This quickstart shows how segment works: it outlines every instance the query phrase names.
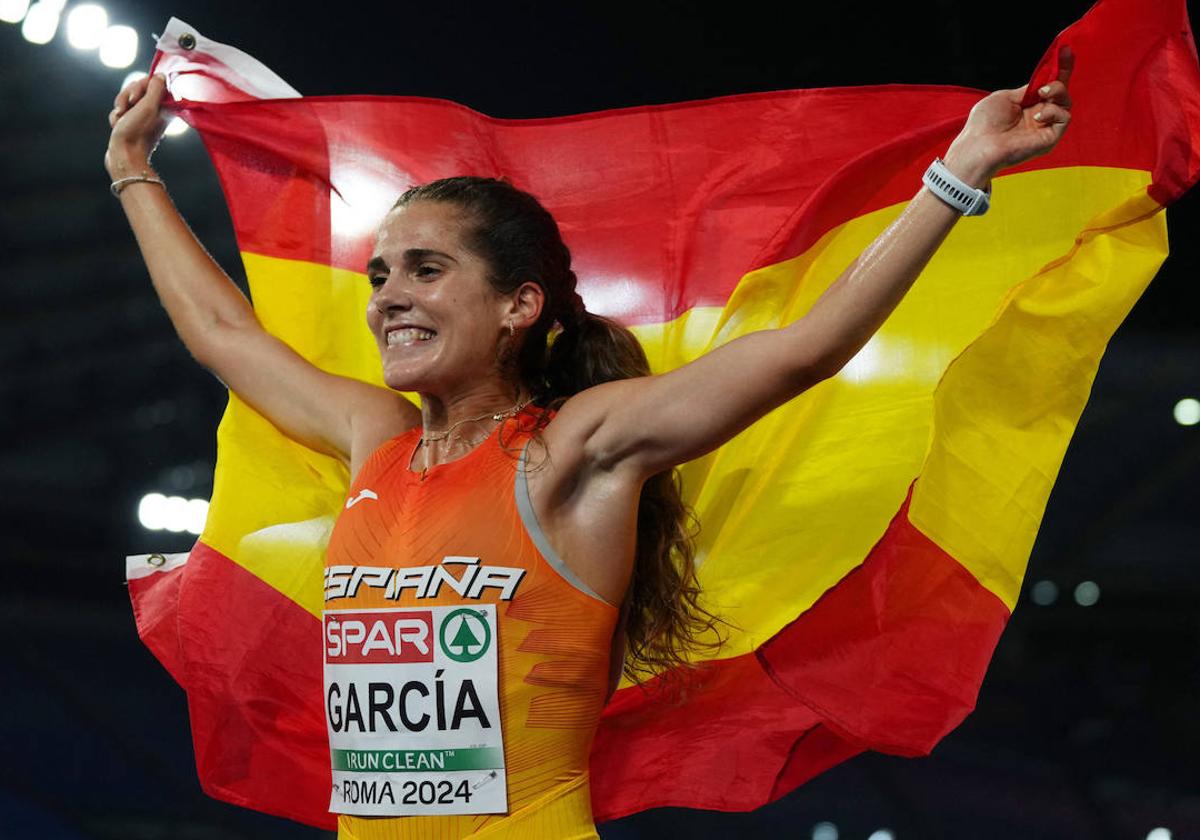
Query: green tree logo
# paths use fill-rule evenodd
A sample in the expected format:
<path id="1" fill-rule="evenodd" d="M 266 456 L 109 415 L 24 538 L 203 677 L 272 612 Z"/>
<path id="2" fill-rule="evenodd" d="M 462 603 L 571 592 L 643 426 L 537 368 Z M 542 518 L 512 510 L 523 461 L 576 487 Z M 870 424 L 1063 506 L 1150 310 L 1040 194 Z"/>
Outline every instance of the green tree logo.
<path id="1" fill-rule="evenodd" d="M 492 639 L 491 629 L 486 617 L 486 612 L 463 608 L 451 611 L 442 622 L 439 632 L 439 642 L 444 653 L 451 659 L 458 662 L 472 662 L 482 657 L 490 647 Z M 447 642 L 447 636 L 454 630 L 452 639 Z"/>

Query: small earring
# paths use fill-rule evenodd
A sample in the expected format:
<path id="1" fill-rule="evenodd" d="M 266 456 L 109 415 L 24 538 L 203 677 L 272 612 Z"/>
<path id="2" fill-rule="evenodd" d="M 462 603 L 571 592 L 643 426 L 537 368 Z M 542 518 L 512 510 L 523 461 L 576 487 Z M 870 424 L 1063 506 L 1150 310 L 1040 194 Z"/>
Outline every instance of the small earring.
<path id="1" fill-rule="evenodd" d="M 510 319 L 507 324 L 508 332 L 511 339 L 515 334 L 515 328 L 513 323 Z"/>

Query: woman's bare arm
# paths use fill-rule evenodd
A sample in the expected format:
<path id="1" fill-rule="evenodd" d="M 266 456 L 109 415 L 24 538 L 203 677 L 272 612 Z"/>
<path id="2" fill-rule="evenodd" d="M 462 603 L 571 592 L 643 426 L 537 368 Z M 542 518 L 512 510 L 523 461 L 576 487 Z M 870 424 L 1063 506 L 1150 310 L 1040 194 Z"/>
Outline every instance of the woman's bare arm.
<path id="1" fill-rule="evenodd" d="M 196 240 L 161 185 L 147 182 L 132 182 L 124 186 L 119 196 L 159 297 L 181 339 L 198 362 L 211 370 L 233 391 L 291 437 L 349 463 L 356 448 L 369 447 L 418 423 L 420 412 L 399 394 L 319 370 L 262 328 L 246 298 Z M 109 120 L 114 128 L 104 161 L 113 180 L 143 174 L 155 177 L 148 160 L 165 124 L 158 111 L 165 85 L 160 76 L 133 83 L 119 94 Z"/>
<path id="2" fill-rule="evenodd" d="M 582 448 L 581 464 L 606 473 L 618 469 L 635 481 L 713 450 L 763 415 L 838 371 L 863 347 L 898 304 L 961 215 L 923 186 L 899 217 L 844 272 L 801 319 L 784 328 L 753 333 L 737 339 L 676 370 L 659 376 L 606 383 L 575 396 L 562 409 L 551 428 L 567 449 Z M 1039 91 L 1042 102 L 1022 110 L 1023 89 L 995 92 L 976 105 L 962 132 L 944 157 L 948 169 L 970 185 L 982 188 L 999 170 L 1051 150 L 1066 129 L 1071 101 L 1066 90 L 1073 60 L 1065 54 L 1059 79 Z"/>

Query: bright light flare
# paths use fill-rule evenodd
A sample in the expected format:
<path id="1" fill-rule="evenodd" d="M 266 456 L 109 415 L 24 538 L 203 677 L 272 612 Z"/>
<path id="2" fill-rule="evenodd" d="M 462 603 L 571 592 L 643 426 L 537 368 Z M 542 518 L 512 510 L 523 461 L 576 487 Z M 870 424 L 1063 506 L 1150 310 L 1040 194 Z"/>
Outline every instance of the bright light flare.
<path id="1" fill-rule="evenodd" d="M 1192 398 L 1185 398 L 1176 403 L 1173 413 L 1175 421 L 1180 425 L 1189 426 L 1195 425 L 1200 422 L 1200 400 Z"/>
<path id="2" fill-rule="evenodd" d="M 811 836 L 812 840 L 838 840 L 839 836 L 839 832 L 837 826 L 831 822 L 825 821 L 816 824 L 813 829 Z"/>
<path id="3" fill-rule="evenodd" d="M 50 42 L 56 34 L 60 17 L 60 9 L 57 3 L 44 0 L 31 6 L 24 18 L 21 31 L 24 38 L 28 41 L 35 44 L 45 44 Z"/>
<path id="4" fill-rule="evenodd" d="M 124 68 L 130 66 L 137 58 L 139 41 L 137 33 L 132 27 L 121 25 L 109 26 L 104 34 L 103 39 L 100 45 L 99 56 L 101 63 L 111 68 Z"/>
<path id="5" fill-rule="evenodd" d="M 163 530 L 165 526 L 165 509 L 166 497 L 158 493 L 151 493 L 142 497 L 139 503 L 137 514 L 140 524 L 148 530 Z"/>
<path id="6" fill-rule="evenodd" d="M 0 21 L 14 24 L 19 23 L 23 20 L 29 8 L 29 0 L 0 0 Z"/>
<path id="7" fill-rule="evenodd" d="M 1149 831 L 1146 836 L 1146 840 L 1172 840 L 1172 833 L 1168 828 L 1162 827 L 1157 827 Z"/>
<path id="8" fill-rule="evenodd" d="M 187 123 L 179 117 L 174 117 L 168 124 L 164 132 L 165 135 L 173 137 L 178 136 L 186 132 L 189 127 Z"/>
<path id="9" fill-rule="evenodd" d="M 84 3 L 71 9 L 67 16 L 66 25 L 67 39 L 71 46 L 80 50 L 93 50 L 100 46 L 108 28 L 108 15 L 103 7 L 90 3 Z"/>
<path id="10" fill-rule="evenodd" d="M 1098 601 L 1100 597 L 1100 587 L 1094 581 L 1083 581 L 1076 586 L 1074 593 L 1074 598 L 1077 604 L 1081 606 L 1088 607 L 1095 605 Z"/>
<path id="11" fill-rule="evenodd" d="M 205 527 L 209 505 L 208 501 L 201 499 L 190 499 L 187 503 L 187 510 L 185 530 L 193 534 L 197 535 L 201 534 Z"/>
<path id="12" fill-rule="evenodd" d="M 1057 599 L 1059 592 L 1058 586 L 1053 581 L 1047 580 L 1041 580 L 1034 584 L 1031 590 L 1031 597 L 1035 604 L 1042 606 L 1048 606 L 1054 603 Z"/>
<path id="13" fill-rule="evenodd" d="M 141 499 L 138 506 L 138 518 L 141 525 L 148 530 L 165 530 L 177 533 L 188 532 L 195 535 L 202 533 L 206 522 L 209 503 L 202 499 L 187 499 L 176 496 L 165 496 L 159 493 L 149 493 Z"/>
<path id="14" fill-rule="evenodd" d="M 879 829 L 873 832 L 868 838 L 868 840 L 895 840 L 895 835 L 891 830 L 884 828 L 886 829 Z"/>
<path id="15" fill-rule="evenodd" d="M 335 183 L 336 191 L 331 194 L 330 221 L 334 234 L 348 238 L 376 230 L 404 189 L 393 165 L 380 159 L 368 159 L 340 170 Z"/>
<path id="16" fill-rule="evenodd" d="M 171 496 L 166 499 L 163 510 L 164 529 L 172 532 L 180 533 L 186 530 L 190 520 L 190 511 L 188 505 L 188 500 L 177 496 Z"/>

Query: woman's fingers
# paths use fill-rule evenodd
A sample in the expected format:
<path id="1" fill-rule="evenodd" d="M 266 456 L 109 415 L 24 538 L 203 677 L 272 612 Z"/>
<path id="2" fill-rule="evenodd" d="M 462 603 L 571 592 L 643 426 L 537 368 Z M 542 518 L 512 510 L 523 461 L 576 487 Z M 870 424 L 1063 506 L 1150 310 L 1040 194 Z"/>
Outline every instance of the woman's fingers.
<path id="1" fill-rule="evenodd" d="M 148 158 L 161 136 L 168 117 L 160 111 L 166 87 L 165 79 L 159 75 L 131 83 L 120 93 L 115 101 L 115 106 L 109 114 L 109 121 L 112 132 L 110 139 L 110 149 L 117 147 L 132 149 Z"/>
<path id="2" fill-rule="evenodd" d="M 1069 96 L 1066 84 L 1058 79 L 1041 87 L 1038 92 L 1043 101 L 1050 102 L 1068 108 L 1071 106 L 1071 100 Z"/>
<path id="3" fill-rule="evenodd" d="M 146 87 L 143 92 L 150 92 L 151 87 L 155 88 L 154 92 L 160 99 L 165 91 L 166 87 L 166 80 L 164 76 L 160 74 L 156 74 L 146 79 Z"/>
<path id="4" fill-rule="evenodd" d="M 1074 68 L 1075 62 L 1075 57 L 1073 51 L 1070 46 L 1064 46 L 1061 50 L 1058 57 L 1058 80 L 1065 85 L 1068 84 Z"/>
<path id="5" fill-rule="evenodd" d="M 1046 126 L 1057 125 L 1066 125 L 1070 119 L 1070 112 L 1064 107 L 1050 102 L 1046 102 L 1036 108 L 1033 118 L 1036 122 Z"/>
<path id="6" fill-rule="evenodd" d="M 114 107 L 118 117 L 130 109 L 142 99 L 147 91 L 150 79 L 148 77 L 133 81 L 118 92 L 114 100 Z"/>
<path id="7" fill-rule="evenodd" d="M 137 100 L 134 104 L 140 103 L 144 100 L 150 100 L 147 106 L 157 111 L 161 105 L 162 98 L 165 91 L 165 79 L 160 75 L 155 75 L 143 80 L 145 84 L 141 86 L 137 92 Z"/>

